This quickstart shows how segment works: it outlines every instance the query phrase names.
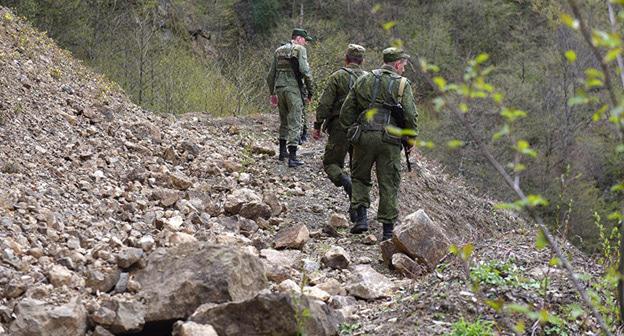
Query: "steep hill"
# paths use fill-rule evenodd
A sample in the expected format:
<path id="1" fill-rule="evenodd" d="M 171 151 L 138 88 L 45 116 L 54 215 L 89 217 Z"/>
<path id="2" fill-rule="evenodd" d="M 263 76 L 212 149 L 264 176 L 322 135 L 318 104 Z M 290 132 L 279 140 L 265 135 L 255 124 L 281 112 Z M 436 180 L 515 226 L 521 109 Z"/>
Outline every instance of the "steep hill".
<path id="1" fill-rule="evenodd" d="M 304 330 L 325 312 L 324 330 L 339 330 L 346 335 L 429 335 L 446 333 L 457 320 L 497 319 L 495 312 L 476 304 L 463 279 L 461 262 L 448 255 L 433 272 L 410 279 L 386 267 L 381 261 L 379 225 L 373 221 L 372 232 L 375 236 L 353 237 L 344 229 L 329 231 L 327 222 L 333 213 L 345 214 L 348 202 L 341 191 L 326 180 L 320 164 L 323 148 L 322 142 L 308 142 L 301 150 L 307 164 L 299 169 L 289 169 L 274 158 L 276 116 L 216 119 L 203 114 L 187 114 L 178 118 L 153 114 L 131 103 L 117 86 L 83 66 L 46 37 L 3 8 L 0 12 L 0 249 L 0 335 L 103 335 L 118 334 L 167 335 L 173 323 L 190 317 L 195 321 L 210 320 L 221 336 L 228 327 L 219 324 L 210 305 L 194 312 L 199 304 L 211 302 L 227 313 L 230 301 L 242 302 L 251 316 L 258 306 L 246 301 L 257 293 L 296 292 L 301 285 L 310 296 L 326 302 L 307 319 L 296 309 L 293 320 L 302 321 Z M 418 156 L 412 173 L 405 172 L 401 190 L 401 218 L 422 208 L 454 244 L 476 243 L 475 263 L 497 261 L 506 266 L 500 283 L 486 284 L 488 295 L 564 314 L 566 305 L 577 301 L 560 270 L 545 267 L 552 255 L 533 249 L 534 230 L 515 215 L 495 210 L 494 201 L 474 195 L 463 182 L 446 177 L 436 164 Z M 389 286 L 377 299 L 355 300 L 354 284 L 364 265 L 370 265 Z M 565 245 L 580 273 L 596 275 L 602 270 L 569 245 Z M 286 241 L 299 249 L 276 250 L 289 227 L 309 232 L 309 241 Z M 338 247 L 350 258 L 349 268 L 331 267 L 321 258 Z M 571 333 L 596 330 L 591 318 L 583 316 L 569 324 Z M 544 295 L 535 294 L 545 273 L 551 279 Z M 193 334 L 178 326 L 180 335 L 205 335 L 209 332 Z M 298 299 L 293 307 L 299 307 L 307 301 Z M 224 291 L 210 292 L 209 284 Z"/>

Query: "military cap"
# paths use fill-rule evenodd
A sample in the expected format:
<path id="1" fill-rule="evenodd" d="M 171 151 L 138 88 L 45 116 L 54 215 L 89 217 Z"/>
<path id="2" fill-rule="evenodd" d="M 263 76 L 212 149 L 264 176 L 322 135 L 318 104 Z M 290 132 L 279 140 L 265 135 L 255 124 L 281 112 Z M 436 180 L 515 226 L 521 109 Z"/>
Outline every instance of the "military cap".
<path id="1" fill-rule="evenodd" d="M 313 41 L 314 39 L 314 37 L 308 34 L 307 31 L 301 28 L 295 28 L 294 30 L 293 28 L 292 36 L 299 36 L 304 37 L 306 41 Z"/>
<path id="2" fill-rule="evenodd" d="M 410 55 L 406 54 L 403 49 L 394 47 L 390 47 L 383 50 L 383 61 L 386 62 L 392 62 L 396 61 L 400 59 L 409 59 Z"/>
<path id="3" fill-rule="evenodd" d="M 354 57 L 364 57 L 364 54 L 366 50 L 363 46 L 356 44 L 349 44 L 346 53 L 346 55 Z"/>

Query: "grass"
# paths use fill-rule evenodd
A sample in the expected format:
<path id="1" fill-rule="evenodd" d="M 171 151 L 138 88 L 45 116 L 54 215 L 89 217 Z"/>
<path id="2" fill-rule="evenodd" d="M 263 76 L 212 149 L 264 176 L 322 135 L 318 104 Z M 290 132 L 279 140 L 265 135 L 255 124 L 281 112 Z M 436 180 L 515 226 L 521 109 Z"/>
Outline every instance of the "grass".
<path id="1" fill-rule="evenodd" d="M 490 321 L 486 321 L 479 319 L 473 322 L 466 321 L 462 318 L 461 320 L 453 324 L 451 332 L 446 335 L 449 336 L 493 336 L 494 334 L 493 329 L 494 323 Z"/>

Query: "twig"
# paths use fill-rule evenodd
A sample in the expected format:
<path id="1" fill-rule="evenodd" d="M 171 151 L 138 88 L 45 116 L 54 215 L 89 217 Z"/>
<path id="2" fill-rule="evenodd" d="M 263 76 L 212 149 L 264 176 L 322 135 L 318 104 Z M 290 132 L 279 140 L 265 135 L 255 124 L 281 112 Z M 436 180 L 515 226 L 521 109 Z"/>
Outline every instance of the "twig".
<path id="1" fill-rule="evenodd" d="M 544 223 L 541 217 L 537 214 L 533 208 L 527 207 L 527 211 L 530 217 L 536 222 L 546 238 L 551 248 L 560 260 L 563 266 L 566 270 L 570 279 L 585 305 L 592 313 L 607 336 L 612 336 L 612 335 L 602 316 L 595 307 L 591 301 L 586 291 L 578 280 L 572 267 L 566 256 L 562 252 L 558 244 L 548 228 Z M 520 187 L 516 185 L 511 177 L 494 157 L 485 145 L 481 138 L 477 135 L 473 127 L 467 121 L 464 114 L 455 105 L 449 105 L 451 110 L 461 122 L 488 161 L 503 178 L 509 187 L 517 194 L 520 199 L 525 200 L 528 198 Z M 425 73 L 424 76 L 435 90 L 438 95 L 445 97 L 447 96 L 433 81 L 429 75 Z"/>

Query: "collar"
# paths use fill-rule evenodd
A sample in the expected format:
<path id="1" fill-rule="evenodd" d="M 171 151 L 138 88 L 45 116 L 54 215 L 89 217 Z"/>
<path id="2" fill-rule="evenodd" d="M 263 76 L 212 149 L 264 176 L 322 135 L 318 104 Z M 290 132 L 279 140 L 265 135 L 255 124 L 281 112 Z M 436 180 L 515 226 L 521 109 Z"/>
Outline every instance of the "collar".
<path id="1" fill-rule="evenodd" d="M 345 66 L 346 68 L 355 69 L 361 69 L 361 65 L 360 65 L 356 63 L 350 63 Z"/>
<path id="2" fill-rule="evenodd" d="M 389 65 L 385 64 L 380 68 L 385 72 L 390 72 L 390 73 L 398 75 L 398 74 L 394 68 L 395 67 L 393 67 Z"/>

